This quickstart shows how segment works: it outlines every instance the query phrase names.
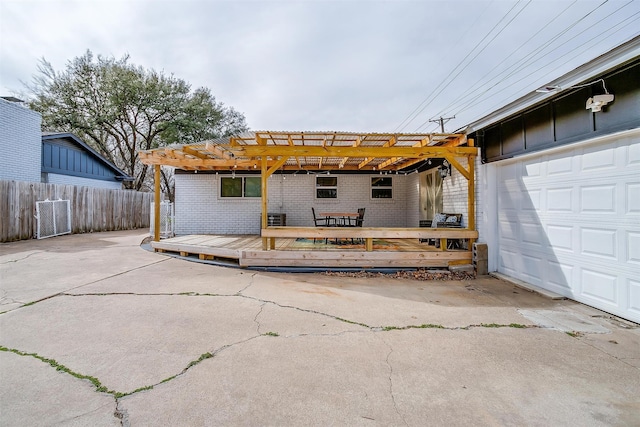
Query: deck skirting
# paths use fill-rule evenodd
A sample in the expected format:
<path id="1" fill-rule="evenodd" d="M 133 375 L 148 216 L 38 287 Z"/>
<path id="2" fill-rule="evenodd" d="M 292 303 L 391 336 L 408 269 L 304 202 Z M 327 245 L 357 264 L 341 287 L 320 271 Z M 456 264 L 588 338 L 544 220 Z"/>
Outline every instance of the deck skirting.
<path id="1" fill-rule="evenodd" d="M 380 267 L 395 268 L 447 267 L 454 264 L 471 264 L 473 251 L 464 249 L 442 250 L 421 242 L 417 239 L 386 239 L 391 249 L 377 248 L 373 251 L 367 251 L 364 244 L 334 245 L 320 242 L 301 249 L 295 239 L 279 238 L 273 249 L 266 251 L 262 249 L 262 238 L 258 236 L 202 235 L 186 235 L 150 243 L 156 252 L 169 252 L 178 253 L 183 256 L 198 256 L 201 260 L 214 259 L 222 259 L 235 262 L 241 267 L 337 267 L 370 268 Z"/>

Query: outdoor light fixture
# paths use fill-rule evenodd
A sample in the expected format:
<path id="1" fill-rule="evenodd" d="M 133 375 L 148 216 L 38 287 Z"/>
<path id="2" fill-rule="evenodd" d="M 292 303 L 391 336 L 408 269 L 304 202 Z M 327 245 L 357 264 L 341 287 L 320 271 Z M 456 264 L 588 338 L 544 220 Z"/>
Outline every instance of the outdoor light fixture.
<path id="1" fill-rule="evenodd" d="M 555 92 L 561 90 L 561 87 L 557 85 L 546 85 L 548 86 L 544 86 L 538 89 L 536 89 L 536 92 L 541 93 L 548 93 Z"/>
<path id="2" fill-rule="evenodd" d="M 446 160 L 444 160 L 442 164 L 439 168 L 438 170 L 441 178 L 443 179 L 451 175 L 451 167 L 450 163 Z"/>
<path id="3" fill-rule="evenodd" d="M 604 79 L 600 79 L 583 84 L 571 86 L 566 88 L 565 89 L 573 89 L 586 87 L 598 83 L 602 83 L 603 89 L 605 93 L 601 95 L 594 95 L 593 97 L 589 97 L 586 102 L 586 109 L 592 112 L 600 112 L 602 108 L 614 100 L 614 95 L 609 93 L 606 87 Z M 535 90 L 539 93 L 546 93 L 557 92 L 563 89 L 557 85 L 547 85 Z"/>
<path id="4" fill-rule="evenodd" d="M 614 95 L 609 93 L 601 95 L 596 95 L 587 99 L 586 104 L 586 109 L 592 112 L 600 112 L 604 106 L 605 106 L 610 102 L 614 101 Z"/>

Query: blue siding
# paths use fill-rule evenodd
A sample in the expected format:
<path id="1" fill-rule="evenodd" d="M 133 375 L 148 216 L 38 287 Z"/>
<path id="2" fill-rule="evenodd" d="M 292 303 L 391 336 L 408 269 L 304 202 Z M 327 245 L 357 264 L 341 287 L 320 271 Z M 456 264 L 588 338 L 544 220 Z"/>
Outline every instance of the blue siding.
<path id="1" fill-rule="evenodd" d="M 64 146 L 48 142 L 43 142 L 42 151 L 42 171 L 44 172 L 111 181 L 117 181 L 113 172 L 88 153 Z"/>

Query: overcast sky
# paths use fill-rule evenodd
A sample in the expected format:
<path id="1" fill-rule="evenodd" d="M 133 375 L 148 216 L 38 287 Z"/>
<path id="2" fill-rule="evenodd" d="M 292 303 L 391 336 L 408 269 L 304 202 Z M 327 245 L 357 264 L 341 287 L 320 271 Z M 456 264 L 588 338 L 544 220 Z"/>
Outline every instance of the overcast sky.
<path id="1" fill-rule="evenodd" d="M 130 63 L 174 75 L 195 87 L 209 87 L 217 100 L 243 113 L 252 130 L 432 132 L 440 128 L 432 119 L 456 116 L 445 125 L 446 131 L 454 131 L 640 34 L 640 0 L 593 0 L 353 1 L 196 1 L 0 0 L 0 95 L 15 95 L 25 90 L 21 82 L 31 81 L 41 57 L 50 62 L 56 71 L 63 71 L 68 61 L 90 50 L 96 55 L 120 57 L 130 54 Z"/>

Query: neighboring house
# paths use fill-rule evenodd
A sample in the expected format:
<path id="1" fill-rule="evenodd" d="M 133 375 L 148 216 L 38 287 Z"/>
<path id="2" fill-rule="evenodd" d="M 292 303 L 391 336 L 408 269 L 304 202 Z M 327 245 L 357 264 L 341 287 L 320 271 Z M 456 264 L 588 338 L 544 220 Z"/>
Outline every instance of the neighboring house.
<path id="1" fill-rule="evenodd" d="M 122 182 L 133 179 L 94 150 L 72 133 L 41 133 L 41 114 L 26 107 L 21 100 L 11 97 L 1 97 L 0 102 L 0 149 L 3 154 L 0 158 L 0 180 L 9 180 L 95 187 L 113 189 L 122 189 Z"/>
<path id="2" fill-rule="evenodd" d="M 122 182 L 133 179 L 107 160 L 72 133 L 42 133 L 42 182 L 60 184 L 95 187 L 113 189 L 122 189 Z"/>
<path id="3" fill-rule="evenodd" d="M 0 180 L 8 180 L 40 182 L 41 176 L 41 124 L 42 120 L 40 114 L 27 108 L 22 101 L 11 97 L 1 97 L 0 102 L 0 152 Z"/>
<path id="4" fill-rule="evenodd" d="M 633 321 L 640 322 L 640 37 L 629 42 L 559 78 L 541 89 L 544 93 L 534 92 L 471 124 L 467 131 L 481 148 L 482 166 L 478 168 L 478 221 L 479 239 L 489 245 L 489 269 L 565 296 Z M 609 101 L 606 106 L 593 106 L 599 98 Z"/>

